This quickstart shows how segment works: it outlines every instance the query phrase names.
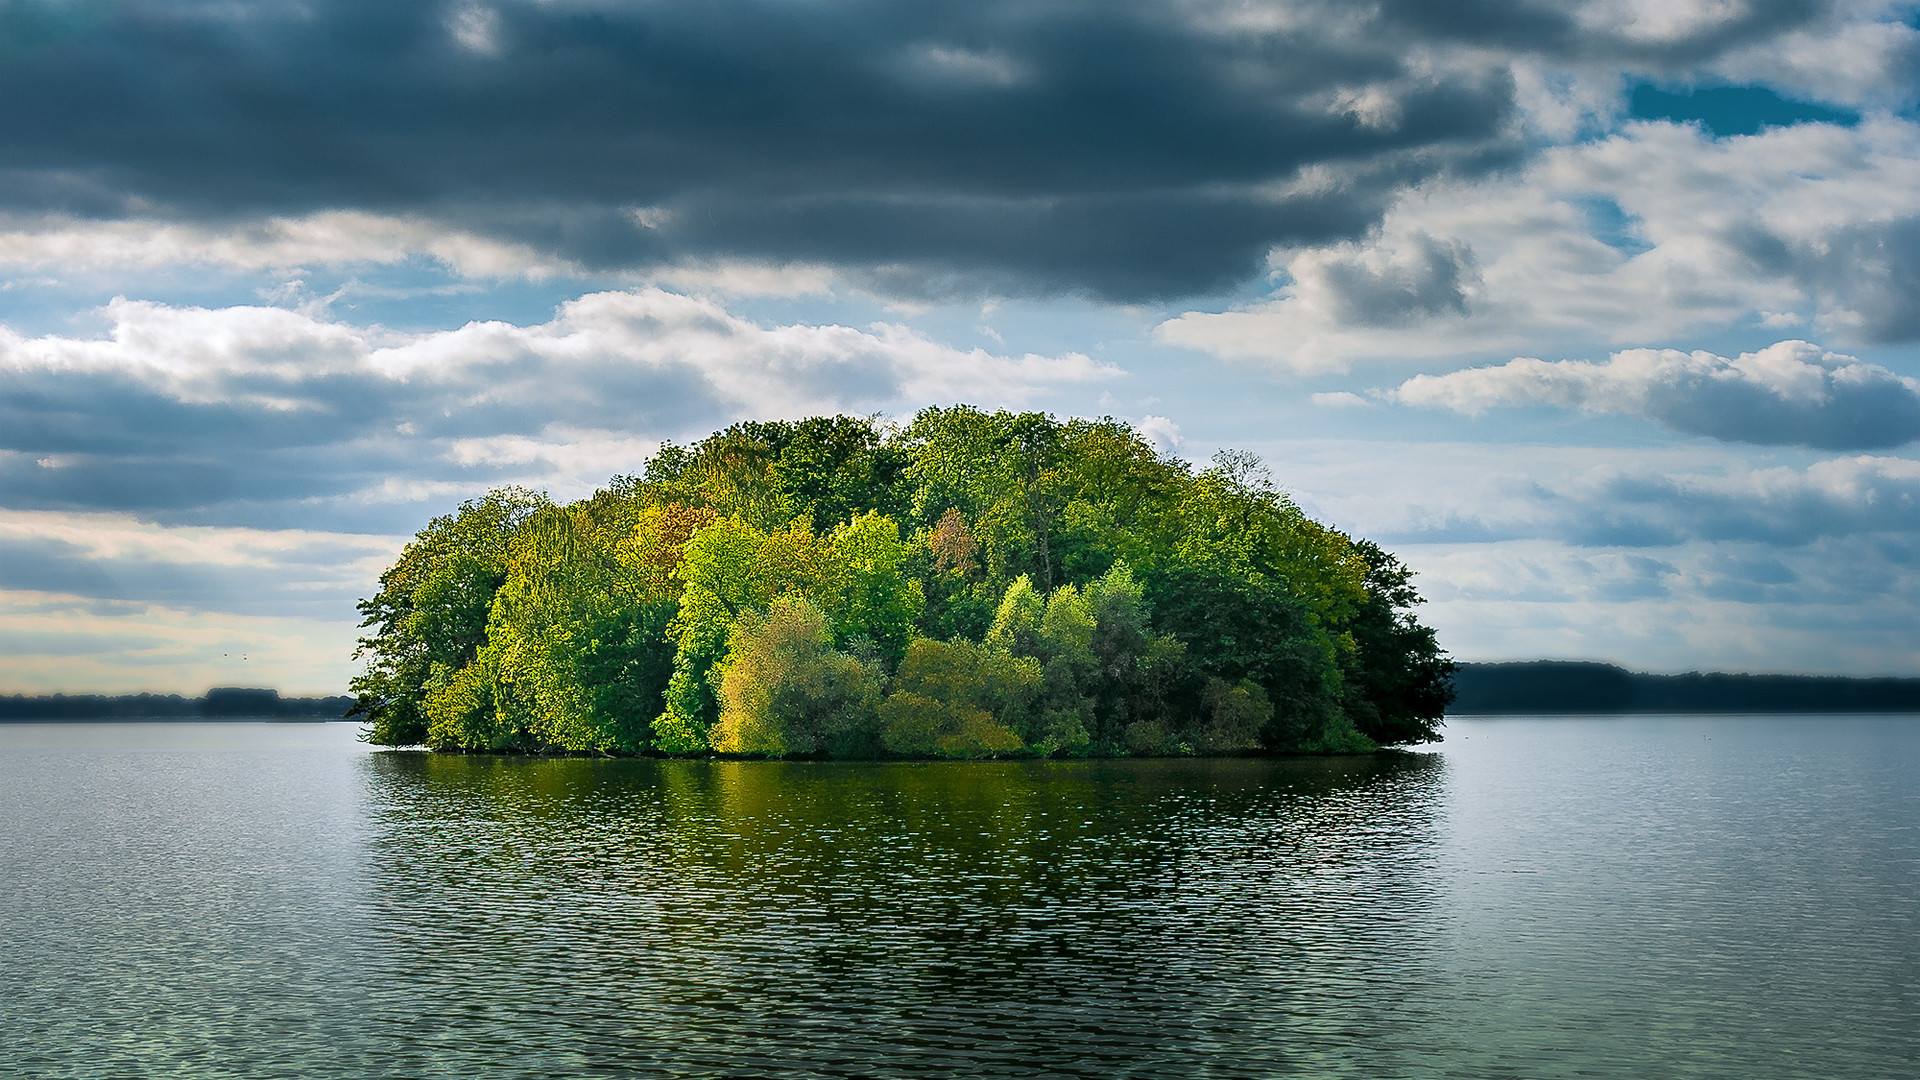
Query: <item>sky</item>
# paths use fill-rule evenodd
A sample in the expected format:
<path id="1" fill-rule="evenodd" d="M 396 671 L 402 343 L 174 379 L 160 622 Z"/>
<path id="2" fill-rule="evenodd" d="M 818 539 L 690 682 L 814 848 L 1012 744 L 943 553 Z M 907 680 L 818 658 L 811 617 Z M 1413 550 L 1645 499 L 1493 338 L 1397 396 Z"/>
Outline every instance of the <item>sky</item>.
<path id="1" fill-rule="evenodd" d="M 570 500 L 639 465 L 663 440 L 690 441 L 733 421 L 843 412 L 896 419 L 951 402 L 1126 419 L 1164 451 L 1201 463 L 1222 448 L 1252 450 L 1309 514 L 1394 550 L 1414 569 L 1442 645 L 1462 661 L 1582 657 L 1641 669 L 1920 674 L 1920 22 L 1915 3 L 1803 0 L 876 1 L 454 0 L 445 3 L 9 0 L 0 4 L 0 576 L 0 692 L 192 692 L 235 684 L 337 694 L 355 671 L 356 603 L 416 529 L 490 487 L 517 483 Z"/>

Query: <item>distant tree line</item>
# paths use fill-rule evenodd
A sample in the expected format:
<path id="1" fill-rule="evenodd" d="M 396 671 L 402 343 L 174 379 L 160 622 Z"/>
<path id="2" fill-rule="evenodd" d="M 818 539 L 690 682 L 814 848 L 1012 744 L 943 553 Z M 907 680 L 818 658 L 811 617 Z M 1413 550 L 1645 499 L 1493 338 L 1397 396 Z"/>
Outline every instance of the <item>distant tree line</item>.
<path id="1" fill-rule="evenodd" d="M 1410 610 L 1420 602 L 1408 569 L 1386 551 L 1311 520 L 1271 484 L 1256 458 L 1228 452 L 1203 469 L 1158 453 L 1125 423 L 955 408 L 930 408 L 902 427 L 846 416 L 735 425 L 688 447 L 666 444 L 637 473 L 567 506 L 521 489 L 499 489 L 427 524 L 362 604 L 366 671 L 351 684 L 373 742 L 453 750 L 857 757 L 957 757 L 1356 751 L 1433 739 L 1449 698 L 1451 663 Z"/>
<path id="2" fill-rule="evenodd" d="M 1574 661 L 1531 661 L 1527 662 L 1459 664 L 1454 679 L 1458 695 L 1452 711 L 1461 714 L 1691 713 L 1898 712 L 1920 711 L 1920 678 L 1892 678 L 1692 672 L 1672 675 L 1634 673 L 1610 664 Z"/>
<path id="3" fill-rule="evenodd" d="M 342 719 L 356 705 L 352 696 L 283 697 L 273 689 L 226 687 L 213 688 L 201 697 L 144 693 L 127 695 L 54 695 L 0 697 L 0 721 L 42 720 L 260 718 Z"/>

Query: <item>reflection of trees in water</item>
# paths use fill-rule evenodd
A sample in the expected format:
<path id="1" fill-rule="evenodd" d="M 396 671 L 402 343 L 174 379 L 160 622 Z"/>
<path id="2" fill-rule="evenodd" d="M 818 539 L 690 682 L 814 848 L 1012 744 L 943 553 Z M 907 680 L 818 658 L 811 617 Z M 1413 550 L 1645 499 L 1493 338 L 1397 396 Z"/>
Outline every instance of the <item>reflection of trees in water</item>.
<path id="1" fill-rule="evenodd" d="M 1123 1062 L 1201 1052 L 1220 1070 L 1223 1056 L 1265 1069 L 1306 1052 L 1299 1038 L 1412 1021 L 1403 988 L 1421 978 L 1421 943 L 1437 914 L 1430 861 L 1441 766 L 1438 757 L 1411 754 L 1342 759 L 1228 759 L 1029 763 L 908 764 L 541 759 L 390 754 L 369 759 L 376 818 L 370 850 L 377 962 L 410 1008 L 406 1036 L 451 1062 L 474 1037 L 510 1038 L 530 1060 L 613 1065 L 676 1062 L 695 1073 L 759 1052 L 832 1074 L 914 1070 L 959 1053 L 991 1074 L 994 1060 L 1109 1076 Z M 442 1018 L 431 1033 L 416 1024 L 421 1014 Z"/>

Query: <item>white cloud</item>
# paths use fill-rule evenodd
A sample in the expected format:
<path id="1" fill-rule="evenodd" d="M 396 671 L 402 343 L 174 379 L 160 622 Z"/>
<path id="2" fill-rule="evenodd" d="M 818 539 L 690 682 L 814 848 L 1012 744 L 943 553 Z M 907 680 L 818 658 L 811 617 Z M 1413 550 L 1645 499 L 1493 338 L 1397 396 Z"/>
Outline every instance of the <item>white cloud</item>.
<path id="1" fill-rule="evenodd" d="M 946 82 L 999 89 L 1016 87 L 1032 77 L 1026 66 L 999 51 L 982 51 L 947 45 L 924 46 L 911 51 L 908 60 L 909 69 Z"/>
<path id="2" fill-rule="evenodd" d="M 1637 349 L 1615 353 L 1606 363 L 1518 358 L 1506 364 L 1411 378 L 1393 392 L 1398 401 L 1476 415 L 1496 406 L 1543 405 L 1646 417 L 1682 432 L 1763 444 L 1797 444 L 1833 449 L 1892 447 L 1920 437 L 1920 382 L 1801 341 L 1786 341 L 1730 359 L 1702 351 Z"/>
<path id="3" fill-rule="evenodd" d="M 1341 409 L 1366 407 L 1374 404 L 1361 395 L 1346 391 L 1337 391 L 1333 392 L 1319 392 L 1311 395 L 1310 400 L 1316 407 Z"/>
<path id="4" fill-rule="evenodd" d="M 1809 123 L 1716 141 L 1695 126 L 1636 122 L 1612 137 L 1549 149 L 1509 180 L 1432 182 L 1398 200 L 1375 235 L 1364 241 L 1275 253 L 1280 288 L 1268 299 L 1232 311 L 1189 311 L 1158 328 L 1160 340 L 1224 355 L 1268 361 L 1298 371 L 1345 370 L 1351 363 L 1657 342 L 1759 324 L 1783 326 L 1783 312 L 1805 312 L 1810 326 L 1845 340 L 1884 341 L 1920 338 L 1920 124 L 1873 114 L 1854 129 Z"/>
<path id="5" fill-rule="evenodd" d="M 483 279 L 518 278 L 538 279 L 583 273 L 580 267 L 525 246 L 484 237 L 420 217 L 399 217 L 360 211 L 328 211 L 293 217 L 273 217 L 225 228 L 153 219 L 94 220 L 68 217 L 11 215 L 0 218 L 0 267 L 12 271 L 51 271 L 63 274 L 124 272 L 182 267 L 214 267 L 239 271 L 285 271 L 293 268 L 399 264 L 416 257 L 431 258 L 458 276 Z"/>
<path id="6" fill-rule="evenodd" d="M 215 685 L 273 686 L 292 696 L 342 694 L 359 665 L 350 658 L 357 633 L 351 618 L 315 619 L 185 610 L 157 605 L 103 606 L 85 598 L 33 590 L 0 591 L 0 693 L 92 692 L 96 693 L 169 692 L 194 696 Z"/>
<path id="7" fill-rule="evenodd" d="M 479 55 L 491 57 L 499 55 L 502 51 L 500 18 L 497 11 L 480 3 L 462 3 L 451 11 L 447 18 L 447 28 L 450 35 L 462 48 Z"/>
<path id="8" fill-rule="evenodd" d="M 1416 583 L 1431 600 L 1419 611 L 1457 658 L 1486 661 L 1540 658 L 1603 659 L 1641 670 L 1789 670 L 1877 675 L 1920 667 L 1920 649 L 1912 635 L 1912 613 L 1920 602 L 1920 572 L 1908 551 L 1902 561 L 1889 560 L 1879 539 L 1829 540 L 1803 550 L 1782 552 L 1761 544 L 1693 544 L 1642 552 L 1604 552 L 1547 540 L 1398 546 L 1395 551 L 1421 573 Z"/>
<path id="9" fill-rule="evenodd" d="M 15 507 L 126 510 L 236 522 L 235 514 L 347 512 L 388 498 L 405 502 L 511 481 L 577 493 L 639 463 L 660 438 L 696 436 L 739 417 L 784 418 L 831 412 L 911 411 L 930 402 L 969 401 L 992 407 L 1021 407 L 1037 394 L 1112 378 L 1118 371 L 1081 355 L 1006 355 L 951 348 L 901 325 L 764 325 L 736 316 L 712 300 L 644 288 L 580 296 L 545 323 L 476 322 L 453 330 L 401 334 L 269 307 L 192 308 L 117 299 L 102 311 L 111 329 L 98 339 L 0 332 L 0 498 Z"/>
<path id="10" fill-rule="evenodd" d="M 647 274 L 648 281 L 682 292 L 725 297 L 815 297 L 830 295 L 837 278 L 835 271 L 828 267 L 808 264 L 769 264 L 738 261 L 686 262 Z"/>
<path id="11" fill-rule="evenodd" d="M 1920 648 L 1911 630 L 1920 595 L 1920 460 L 1866 454 L 1764 466 L 1725 446 L 1694 444 L 1629 448 L 1555 445 L 1298 440 L 1255 446 L 1276 464 L 1276 478 L 1309 511 L 1353 534 L 1377 538 L 1418 573 L 1415 584 L 1430 601 L 1418 611 L 1456 656 L 1477 661 L 1550 657 L 1614 660 L 1641 669 L 1803 670 L 1883 674 L 1920 668 Z"/>
<path id="12" fill-rule="evenodd" d="M 89 560 L 255 568 L 283 574 L 298 563 L 301 575 L 324 574 L 329 581 L 343 577 L 358 581 L 370 569 L 377 573 L 399 550 L 392 538 L 296 529 L 221 528 L 198 526 L 165 527 L 121 513 L 70 513 L 0 509 L 0 543 L 51 543 L 69 546 L 78 556 Z"/>
<path id="13" fill-rule="evenodd" d="M 1903 21 L 1907 5 L 1868 2 L 1847 4 L 1854 19 L 1841 25 L 1804 29 L 1766 39 L 1721 58 L 1710 68 L 1717 76 L 1736 84 L 1753 82 L 1773 85 L 1795 95 L 1871 109 L 1896 109 L 1913 103 L 1917 89 L 1912 76 L 1920 56 L 1920 30 Z"/>
<path id="14" fill-rule="evenodd" d="M 1134 426 L 1136 431 L 1155 446 L 1161 454 L 1173 454 L 1184 442 L 1179 424 L 1167 417 L 1156 415 L 1146 415 Z"/>
<path id="15" fill-rule="evenodd" d="M 1751 543 L 1798 549 L 1831 538 L 1874 538 L 1903 545 L 1920 533 L 1920 460 L 1888 455 L 1808 456 L 1783 451 L 1775 462 L 1757 462 L 1720 444 L 1698 444 L 1636 448 L 1526 444 L 1314 440 L 1252 445 L 1276 464 L 1276 479 L 1311 513 L 1355 535 L 1373 537 L 1390 546 L 1540 540 L 1586 548 L 1637 551 L 1685 544 Z"/>

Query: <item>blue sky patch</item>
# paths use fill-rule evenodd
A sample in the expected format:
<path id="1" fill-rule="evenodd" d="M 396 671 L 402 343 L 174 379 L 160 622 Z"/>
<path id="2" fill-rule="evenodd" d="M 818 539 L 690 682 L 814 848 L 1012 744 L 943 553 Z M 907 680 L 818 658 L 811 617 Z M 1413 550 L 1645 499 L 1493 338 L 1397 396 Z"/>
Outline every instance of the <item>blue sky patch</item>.
<path id="1" fill-rule="evenodd" d="M 1628 113 L 1633 119 L 1700 123 L 1717 138 L 1758 134 L 1762 129 L 1806 123 L 1832 123 L 1850 127 L 1860 122 L 1858 112 L 1787 99 L 1770 89 L 1755 86 L 1702 88 L 1683 92 L 1670 92 L 1642 83 L 1631 90 Z"/>

